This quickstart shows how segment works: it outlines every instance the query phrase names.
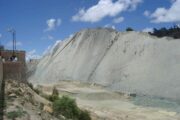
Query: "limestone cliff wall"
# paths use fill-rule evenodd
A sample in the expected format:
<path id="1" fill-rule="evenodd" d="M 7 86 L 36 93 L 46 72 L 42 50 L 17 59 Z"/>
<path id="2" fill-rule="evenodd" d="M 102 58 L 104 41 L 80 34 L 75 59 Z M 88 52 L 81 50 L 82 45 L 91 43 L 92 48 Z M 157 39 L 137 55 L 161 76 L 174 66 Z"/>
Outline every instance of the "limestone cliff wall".
<path id="1" fill-rule="evenodd" d="M 40 62 L 37 67 L 34 75 L 29 78 L 35 84 L 54 83 L 60 80 L 78 80 L 93 83 L 97 83 L 105 86 L 110 89 L 118 91 L 122 91 L 135 92 L 141 94 L 145 94 L 175 99 L 180 99 L 180 73 L 179 75 L 180 67 L 180 40 L 175 40 L 172 38 L 158 38 L 150 35 L 146 33 L 134 32 L 118 32 L 113 30 L 107 29 L 88 29 L 82 31 L 75 34 L 73 38 L 68 39 L 56 45 L 52 51 L 43 58 Z"/>

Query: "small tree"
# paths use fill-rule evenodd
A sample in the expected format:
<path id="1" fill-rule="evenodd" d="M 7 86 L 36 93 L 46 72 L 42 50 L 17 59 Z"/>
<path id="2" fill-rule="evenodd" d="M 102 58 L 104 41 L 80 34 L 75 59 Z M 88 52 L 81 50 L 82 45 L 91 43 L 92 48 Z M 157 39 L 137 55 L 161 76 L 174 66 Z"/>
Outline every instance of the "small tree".
<path id="1" fill-rule="evenodd" d="M 55 86 L 53 89 L 52 95 L 60 96 L 59 95 L 58 91 Z"/>
<path id="2" fill-rule="evenodd" d="M 57 87 L 54 87 L 52 92 L 52 96 L 51 94 L 48 99 L 53 102 L 58 99 L 59 99 L 59 94 L 57 89 L 55 88 Z"/>
<path id="3" fill-rule="evenodd" d="M 135 31 L 130 27 L 129 27 L 125 30 L 128 31 Z"/>

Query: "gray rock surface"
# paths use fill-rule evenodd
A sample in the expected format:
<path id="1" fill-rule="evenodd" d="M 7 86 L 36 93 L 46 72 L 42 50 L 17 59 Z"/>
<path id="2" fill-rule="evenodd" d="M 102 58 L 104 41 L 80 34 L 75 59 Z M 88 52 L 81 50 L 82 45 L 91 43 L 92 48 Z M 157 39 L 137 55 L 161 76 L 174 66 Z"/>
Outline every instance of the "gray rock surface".
<path id="1" fill-rule="evenodd" d="M 119 32 L 109 29 L 86 29 L 74 35 L 74 37 L 63 41 L 56 45 L 53 50 L 46 55 L 42 59 L 38 65 L 34 74 L 29 79 L 32 83 L 39 84 L 43 84 L 54 83 L 60 80 L 79 80 L 85 82 L 95 83 L 100 84 L 106 86 L 111 89 L 119 91 L 132 92 L 136 92 L 140 94 L 144 94 L 175 99 L 180 99 L 180 44 L 180 40 L 175 40 L 171 38 L 158 38 L 151 36 L 146 33 L 132 32 Z"/>

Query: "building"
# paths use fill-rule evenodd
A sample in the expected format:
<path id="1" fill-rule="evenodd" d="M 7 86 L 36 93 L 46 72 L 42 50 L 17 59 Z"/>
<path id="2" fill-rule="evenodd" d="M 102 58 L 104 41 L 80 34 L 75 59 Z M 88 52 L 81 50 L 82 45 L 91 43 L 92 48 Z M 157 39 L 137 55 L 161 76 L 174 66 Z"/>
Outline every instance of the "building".
<path id="1" fill-rule="evenodd" d="M 26 66 L 25 53 L 26 55 L 25 51 L 13 50 L 4 50 L 4 47 L 0 47 L 0 57 L 2 61 L 3 67 L 3 75 L 4 79 L 8 79 L 21 80 L 25 80 L 25 76 Z M 14 57 L 14 59 L 11 58 Z"/>

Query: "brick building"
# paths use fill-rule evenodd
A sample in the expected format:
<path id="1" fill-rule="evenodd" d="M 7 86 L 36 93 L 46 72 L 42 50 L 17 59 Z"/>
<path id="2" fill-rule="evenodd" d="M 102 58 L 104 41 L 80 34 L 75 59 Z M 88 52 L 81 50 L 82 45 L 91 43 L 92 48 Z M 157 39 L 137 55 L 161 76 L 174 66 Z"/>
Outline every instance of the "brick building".
<path id="1" fill-rule="evenodd" d="M 5 62 L 10 61 L 11 61 L 10 58 L 12 57 L 13 53 L 13 51 L 11 50 L 0 50 L 0 54 L 2 59 L 4 59 L 4 61 L 7 61 Z M 25 51 L 20 51 L 16 50 L 15 52 L 14 50 L 14 54 L 17 58 L 17 62 L 22 62 L 20 63 L 25 64 Z"/>
<path id="2" fill-rule="evenodd" d="M 3 75 L 4 79 L 9 79 L 20 80 L 24 80 L 25 78 L 26 63 L 25 56 L 25 51 L 20 51 L 18 50 L 14 51 L 10 50 L 6 50 L 2 49 L 2 48 L 1 46 L 0 53 L 0 58 L 2 59 L 3 67 Z M 16 60 L 15 61 L 13 60 L 12 62 L 11 58 L 12 56 L 16 56 Z"/>

